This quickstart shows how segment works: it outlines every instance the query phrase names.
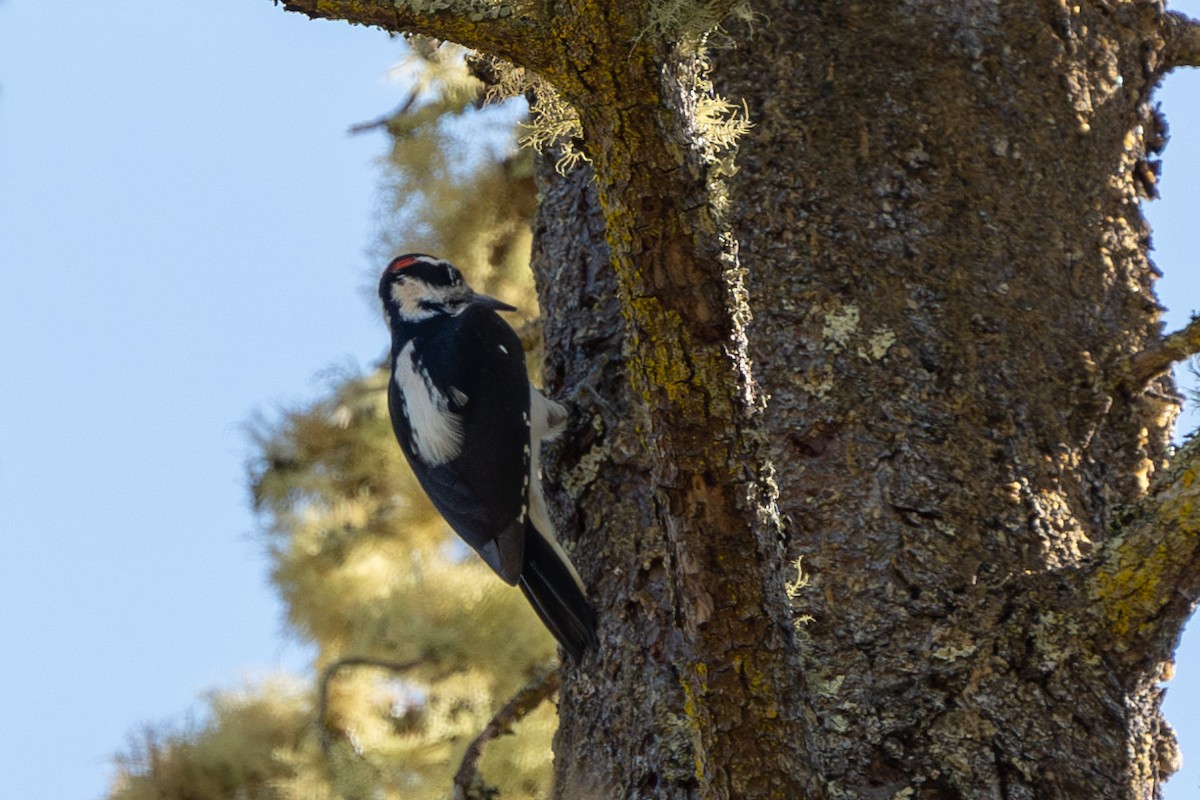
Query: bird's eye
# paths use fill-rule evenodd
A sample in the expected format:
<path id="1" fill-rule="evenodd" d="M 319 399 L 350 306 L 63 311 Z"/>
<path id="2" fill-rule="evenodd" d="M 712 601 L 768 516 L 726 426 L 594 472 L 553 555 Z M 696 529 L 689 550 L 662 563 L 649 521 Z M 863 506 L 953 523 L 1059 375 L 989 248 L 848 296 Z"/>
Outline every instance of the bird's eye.
<path id="1" fill-rule="evenodd" d="M 422 300 L 418 304 L 422 310 L 431 311 L 441 311 L 443 308 L 442 304 L 434 301 Z"/>

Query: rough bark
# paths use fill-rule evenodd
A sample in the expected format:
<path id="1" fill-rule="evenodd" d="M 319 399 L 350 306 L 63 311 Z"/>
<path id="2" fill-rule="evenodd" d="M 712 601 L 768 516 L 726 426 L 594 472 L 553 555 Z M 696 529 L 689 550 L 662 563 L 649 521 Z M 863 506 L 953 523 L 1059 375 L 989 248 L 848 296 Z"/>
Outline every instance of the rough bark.
<path id="1" fill-rule="evenodd" d="M 802 679 L 784 657 L 766 666 L 771 647 L 788 633 L 757 607 L 765 568 L 746 563 L 758 558 L 749 520 L 736 543 L 721 542 L 722 522 L 696 500 L 672 510 L 669 477 L 656 477 L 662 444 L 646 441 L 643 400 L 630 373 L 629 340 L 590 169 L 579 170 L 564 179 L 543 166 L 534 265 L 544 306 L 561 312 L 546 315 L 547 383 L 576 407 L 574 427 L 548 456 L 561 478 L 555 498 L 566 511 L 562 532 L 575 540 L 585 578 L 601 605 L 603 640 L 599 658 L 567 678 L 560 706 L 560 729 L 556 745 L 559 797 L 819 797 L 804 750 L 805 730 L 798 694 Z M 686 525 L 696 525 L 710 542 L 681 544 L 673 537 Z M 745 465 L 736 457 L 729 465 L 737 479 L 750 483 Z M 713 491 L 706 479 L 692 477 L 692 493 Z M 766 568 L 767 576 L 779 571 L 781 552 Z M 786 598 L 781 582 L 772 588 L 778 603 Z M 697 658 L 698 638 L 711 649 Z M 754 514 L 753 497 L 743 501 Z"/>
<path id="2" fill-rule="evenodd" d="M 1166 68 L 1195 62 L 1195 25 L 1146 0 L 756 2 L 754 24 L 727 23 L 714 75 L 724 95 L 745 100 L 756 127 L 741 143 L 734 177 L 721 178 L 696 137 L 697 53 L 648 24 L 643 3 L 529 2 L 447 23 L 443 14 L 398 11 L 386 0 L 295 0 L 288 8 L 455 38 L 537 70 L 578 110 L 595 172 L 543 173 L 535 259 L 549 348 L 548 386 L 577 410 L 571 434 L 548 455 L 547 472 L 560 478 L 552 497 L 601 617 L 601 647 L 563 679 L 556 761 L 559 797 L 914 798 L 1153 797 L 1177 759 L 1172 734 L 1158 713 L 1159 682 L 1200 585 L 1193 449 L 1165 470 L 1177 401 L 1163 369 L 1194 344 L 1194 330 L 1162 338 L 1139 198 L 1152 195 L 1163 134 L 1149 94 Z"/>
<path id="3" fill-rule="evenodd" d="M 1169 525 L 1150 513 L 1138 546 L 1109 545 L 1122 509 L 1138 503 L 1165 460 L 1176 400 L 1167 381 L 1126 379 L 1129 355 L 1158 347 L 1159 317 L 1138 197 L 1153 192 L 1150 159 L 1161 144 L 1149 94 L 1161 74 L 1161 8 L 1155 3 L 850 3 L 758 6 L 770 23 L 734 35 L 748 44 L 721 53 L 717 73 L 728 95 L 747 98 L 758 129 L 740 147 L 731 208 L 754 296 L 753 355 L 775 413 L 768 414 L 781 494 L 793 546 L 810 580 L 797 599 L 797 612 L 810 618 L 798 639 L 817 723 L 812 739 L 830 797 L 1149 797 L 1174 767 L 1174 739 L 1158 714 L 1158 681 L 1195 593 L 1195 523 L 1172 523 L 1179 547 L 1152 562 L 1146 556 Z"/>

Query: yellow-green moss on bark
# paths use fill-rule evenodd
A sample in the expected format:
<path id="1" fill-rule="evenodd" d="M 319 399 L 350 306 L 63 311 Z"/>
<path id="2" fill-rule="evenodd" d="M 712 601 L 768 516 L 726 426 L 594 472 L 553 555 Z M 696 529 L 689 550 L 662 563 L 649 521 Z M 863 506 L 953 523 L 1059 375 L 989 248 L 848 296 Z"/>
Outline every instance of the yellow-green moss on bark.
<path id="1" fill-rule="evenodd" d="M 1109 544 L 1111 556 L 1097 571 L 1093 583 L 1094 598 L 1104 611 L 1107 628 L 1121 641 L 1143 633 L 1142 628 L 1152 625 L 1172 593 L 1164 587 L 1175 585 L 1180 572 L 1192 569 L 1200 549 L 1200 482 L 1196 481 L 1198 467 L 1187 462 L 1196 452 L 1196 446 L 1188 446 L 1178 457 L 1183 463 L 1168 473 L 1169 483 L 1149 499 L 1151 516 L 1130 520 L 1128 528 Z"/>

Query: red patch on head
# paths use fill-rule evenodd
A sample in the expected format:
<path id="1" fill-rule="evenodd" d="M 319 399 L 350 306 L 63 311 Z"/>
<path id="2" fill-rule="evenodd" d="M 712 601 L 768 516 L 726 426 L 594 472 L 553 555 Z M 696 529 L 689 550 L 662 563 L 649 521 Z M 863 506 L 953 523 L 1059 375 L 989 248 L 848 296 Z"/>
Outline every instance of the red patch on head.
<path id="1" fill-rule="evenodd" d="M 400 271 L 416 263 L 423 261 L 427 257 L 420 255 L 413 255 L 403 255 L 396 258 L 391 261 L 385 271 L 390 273 Z"/>

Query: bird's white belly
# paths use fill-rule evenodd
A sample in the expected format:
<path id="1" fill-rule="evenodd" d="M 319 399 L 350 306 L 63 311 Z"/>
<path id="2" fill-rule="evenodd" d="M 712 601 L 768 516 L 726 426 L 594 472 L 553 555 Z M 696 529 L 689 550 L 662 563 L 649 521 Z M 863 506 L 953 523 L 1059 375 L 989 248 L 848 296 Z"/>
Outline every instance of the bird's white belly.
<path id="1" fill-rule="evenodd" d="M 414 344 L 410 342 L 401 349 L 396 359 L 394 375 L 402 397 L 404 410 L 412 432 L 412 442 L 415 455 L 429 466 L 438 466 L 447 463 L 457 457 L 462 451 L 463 434 L 461 417 L 450 410 L 448 398 L 440 392 L 420 366 L 414 363 L 413 354 Z"/>

